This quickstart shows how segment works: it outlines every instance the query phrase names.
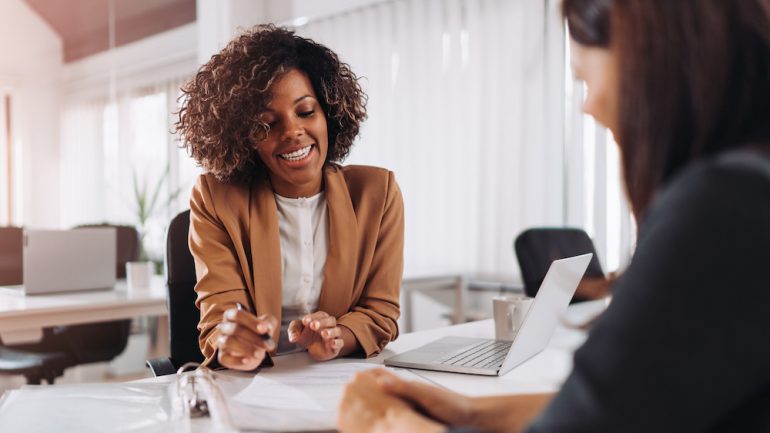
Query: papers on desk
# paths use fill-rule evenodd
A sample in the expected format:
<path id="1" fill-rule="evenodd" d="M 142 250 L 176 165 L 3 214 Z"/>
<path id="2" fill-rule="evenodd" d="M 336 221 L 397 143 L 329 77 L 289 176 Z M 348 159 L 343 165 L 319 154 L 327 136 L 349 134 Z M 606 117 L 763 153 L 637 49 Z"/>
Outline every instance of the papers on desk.
<path id="1" fill-rule="evenodd" d="M 335 431 L 337 407 L 345 385 L 357 372 L 382 366 L 369 363 L 332 362 L 307 365 L 285 365 L 263 370 L 256 376 L 229 372 L 213 372 L 213 383 L 199 383 L 199 391 L 211 410 L 211 418 L 195 419 L 191 420 L 180 415 L 177 407 L 180 401 L 177 378 L 166 376 L 147 381 L 119 383 L 82 384 L 45 386 L 27 386 L 6 393 L 0 401 L 0 432 L 51 433 L 98 433 L 107 432 L 136 433 L 231 432 L 232 430 L 269 432 L 324 431 Z M 409 380 L 425 380 L 404 369 L 395 372 Z"/>
<path id="2" fill-rule="evenodd" d="M 249 386 L 233 397 L 234 401 L 261 408 L 282 410 L 286 409 L 293 410 L 299 408 L 310 411 L 334 411 L 342 393 L 343 387 L 356 373 L 381 366 L 375 364 L 357 363 L 344 363 L 342 364 L 318 364 L 279 371 L 266 371 L 254 377 Z"/>
<path id="3" fill-rule="evenodd" d="M 378 364 L 364 363 L 320 363 L 311 365 L 288 367 L 274 367 L 268 370 L 264 370 L 252 379 L 249 385 L 229 398 L 228 405 L 232 425 L 237 429 L 244 430 L 289 431 L 331 431 L 335 429 L 338 405 L 345 385 L 355 373 L 382 366 Z M 396 373 L 408 380 L 423 380 L 417 375 L 406 370 L 397 370 Z"/>

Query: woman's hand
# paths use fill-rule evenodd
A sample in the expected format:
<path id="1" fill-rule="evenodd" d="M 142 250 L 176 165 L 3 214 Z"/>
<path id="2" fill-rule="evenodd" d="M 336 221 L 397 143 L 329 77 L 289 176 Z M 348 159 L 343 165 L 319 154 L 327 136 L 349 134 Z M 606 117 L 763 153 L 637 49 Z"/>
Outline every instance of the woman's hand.
<path id="1" fill-rule="evenodd" d="M 446 431 L 444 426 L 419 414 L 404 401 L 384 391 L 378 384 L 378 378 L 383 370 L 377 369 L 356 374 L 353 379 L 345 388 L 338 412 L 337 422 L 339 430 L 343 433 L 386 433 L 390 432 L 399 433 L 417 432 L 422 433 L 434 433 Z"/>
<path id="2" fill-rule="evenodd" d="M 277 319 L 269 315 L 256 316 L 246 311 L 234 308 L 226 311 L 223 317 L 223 321 L 218 326 L 220 334 L 216 342 L 218 350 L 218 361 L 220 365 L 232 369 L 247 371 L 256 369 L 262 362 L 267 352 L 276 349 L 272 339 L 265 339 L 263 335 L 272 335 L 273 331 L 277 326 Z"/>
<path id="3" fill-rule="evenodd" d="M 584 299 L 599 299 L 611 295 L 613 287 L 621 275 L 619 272 L 611 272 L 605 277 L 584 277 L 579 284 L 574 295 Z"/>
<path id="4" fill-rule="evenodd" d="M 384 409 L 399 407 L 404 404 L 413 409 L 409 413 L 400 408 L 395 414 L 404 418 L 409 423 L 397 425 L 395 429 L 386 429 L 382 431 L 411 431 L 412 424 L 427 421 L 436 422 L 454 427 L 470 427 L 480 431 L 495 433 L 510 433 L 522 431 L 542 410 L 552 398 L 554 394 L 535 394 L 481 397 L 472 398 L 433 386 L 418 382 L 406 381 L 383 369 L 377 369 L 363 373 L 347 386 L 338 422 L 342 429 L 343 422 L 353 424 L 356 420 L 348 421 L 346 417 L 354 418 L 358 415 L 368 414 L 371 423 L 377 420 L 382 420 L 381 425 L 392 426 L 398 421 L 390 416 L 394 411 L 389 412 Z M 376 405 L 389 402 L 379 396 L 383 392 L 389 397 L 397 399 L 399 406 L 388 403 L 377 417 Z M 436 421 L 421 417 L 414 409 Z"/>
<path id="5" fill-rule="evenodd" d="M 297 344 L 307 349 L 311 357 L 318 361 L 323 361 L 335 358 L 340 354 L 345 344 L 343 337 L 344 329 L 336 324 L 336 318 L 323 311 L 319 311 L 306 315 L 299 320 L 295 320 L 290 323 L 288 329 L 288 333 L 289 341 Z"/>
<path id="6" fill-rule="evenodd" d="M 451 426 L 468 426 L 473 425 L 474 411 L 473 400 L 466 396 L 441 388 L 423 383 L 404 380 L 384 369 L 377 369 L 370 372 L 381 389 L 389 394 L 398 398 L 438 421 Z"/>

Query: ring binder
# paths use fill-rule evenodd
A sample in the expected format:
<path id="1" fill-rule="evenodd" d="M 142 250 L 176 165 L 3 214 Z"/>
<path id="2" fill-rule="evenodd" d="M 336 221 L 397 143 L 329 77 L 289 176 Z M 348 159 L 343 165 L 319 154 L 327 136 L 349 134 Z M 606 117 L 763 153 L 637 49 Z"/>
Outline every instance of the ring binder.
<path id="1" fill-rule="evenodd" d="M 194 362 L 188 362 L 178 369 L 176 375 L 176 394 L 173 406 L 177 418 L 188 420 L 200 418 L 210 418 L 213 422 L 224 425 L 231 425 L 230 418 L 222 393 L 216 383 L 213 370 Z M 194 368 L 194 373 L 186 371 Z"/>
<path id="2" fill-rule="evenodd" d="M 183 415 L 190 418 L 201 418 L 210 416 L 207 400 L 202 396 L 200 387 L 196 388 L 196 381 L 198 378 L 198 371 L 202 372 L 200 377 L 210 377 L 210 370 L 194 362 L 189 362 L 181 366 L 177 371 L 177 396 L 182 403 L 182 407 Z M 197 373 L 190 375 L 184 375 L 185 370 L 195 368 Z"/>

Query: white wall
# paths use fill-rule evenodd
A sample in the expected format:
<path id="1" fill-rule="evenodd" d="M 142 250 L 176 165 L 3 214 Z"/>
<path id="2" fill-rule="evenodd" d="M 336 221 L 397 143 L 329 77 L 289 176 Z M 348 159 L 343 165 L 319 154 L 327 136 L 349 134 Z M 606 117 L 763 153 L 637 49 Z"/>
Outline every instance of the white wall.
<path id="1" fill-rule="evenodd" d="M 14 145 L 21 153 L 20 187 L 23 198 L 20 219 L 13 222 L 30 227 L 57 227 L 59 222 L 59 211 L 58 184 L 60 175 L 59 168 L 59 117 L 60 95 L 59 79 L 62 66 L 62 41 L 50 27 L 21 0 L 0 0 L 0 77 L 4 76 L 12 89 Z"/>
<path id="2" fill-rule="evenodd" d="M 268 3 L 284 3 L 289 5 L 282 10 L 272 6 L 269 11 L 271 14 L 271 20 L 278 22 L 284 22 L 292 20 L 296 18 L 303 18 L 311 20 L 320 19 L 358 9 L 385 1 L 386 0 L 326 0 L 322 1 L 314 0 L 293 0 L 289 1 L 277 0 L 273 0 Z"/>
<path id="3" fill-rule="evenodd" d="M 65 103 L 77 100 L 109 97 L 110 83 L 111 78 L 115 79 L 115 89 L 118 93 L 144 86 L 148 86 L 171 79 L 194 74 L 197 67 L 196 59 L 197 50 L 194 41 L 198 32 L 196 23 L 190 23 L 183 26 L 147 37 L 138 41 L 118 47 L 111 51 L 104 51 L 65 65 L 62 69 L 61 86 Z"/>
<path id="4" fill-rule="evenodd" d="M 207 62 L 211 56 L 219 51 L 237 34 L 244 29 L 250 28 L 257 24 L 272 23 L 283 25 L 291 24 L 294 19 L 312 20 L 326 17 L 385 1 L 386 0 L 197 0 L 196 6 L 198 33 L 198 59 L 201 64 Z"/>

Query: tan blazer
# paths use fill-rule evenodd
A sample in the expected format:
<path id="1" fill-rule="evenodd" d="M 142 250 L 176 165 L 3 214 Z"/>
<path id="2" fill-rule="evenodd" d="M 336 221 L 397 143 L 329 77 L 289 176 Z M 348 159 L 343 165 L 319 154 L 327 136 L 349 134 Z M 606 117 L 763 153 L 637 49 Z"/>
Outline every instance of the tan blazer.
<path id="1" fill-rule="evenodd" d="M 354 334 L 367 357 L 378 353 L 398 335 L 399 297 L 403 266 L 403 199 L 392 172 L 380 168 L 361 166 L 332 166 L 324 167 L 324 186 L 328 207 L 329 242 L 319 309 L 336 317 L 339 325 L 347 327 Z M 192 192 L 189 243 L 195 262 L 197 277 L 197 305 L 201 312 L 199 343 L 208 365 L 216 355 L 215 344 L 223 312 L 239 302 L 245 306 L 255 305 L 257 315 L 270 314 L 281 320 L 282 292 L 280 243 L 277 208 L 273 192 L 267 181 L 257 181 L 252 185 L 225 184 L 208 175 L 201 175 Z M 273 337 L 277 341 L 280 330 L 276 329 Z"/>

